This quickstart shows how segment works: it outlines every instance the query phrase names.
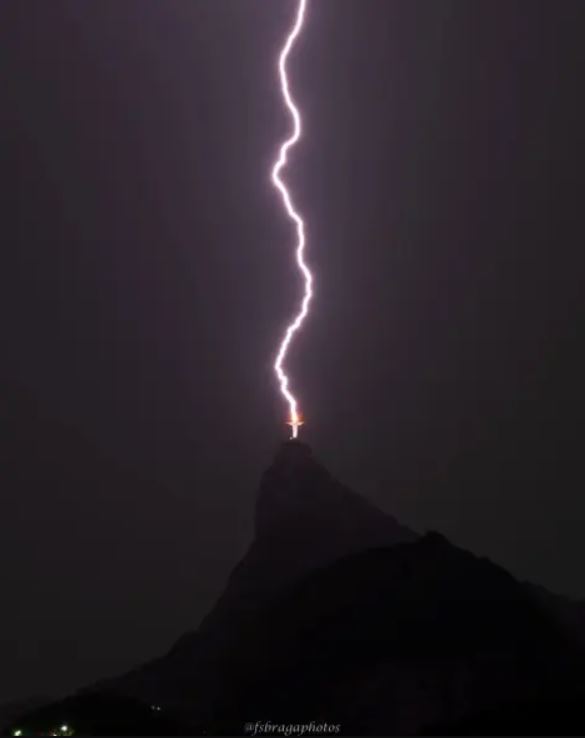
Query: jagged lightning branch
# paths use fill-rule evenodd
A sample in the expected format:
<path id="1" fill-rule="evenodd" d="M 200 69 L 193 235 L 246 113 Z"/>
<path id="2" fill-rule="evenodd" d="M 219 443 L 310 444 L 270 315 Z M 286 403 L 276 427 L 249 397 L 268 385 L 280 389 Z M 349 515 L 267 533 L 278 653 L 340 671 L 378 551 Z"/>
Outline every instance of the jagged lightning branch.
<path id="1" fill-rule="evenodd" d="M 288 402 L 290 415 L 289 422 L 292 429 L 292 437 L 296 438 L 302 421 L 298 408 L 298 402 L 289 388 L 289 379 L 283 368 L 284 361 L 293 338 L 303 323 L 309 311 L 309 305 L 313 295 L 313 276 L 304 259 L 304 255 L 306 243 L 305 224 L 301 216 L 295 209 L 288 188 L 281 178 L 280 173 L 287 163 L 288 152 L 299 140 L 302 134 L 302 123 L 300 114 L 290 92 L 286 66 L 289 55 L 302 28 L 306 12 L 307 0 L 299 0 L 295 22 L 287 37 L 285 44 L 280 54 L 278 66 L 282 94 L 293 121 L 293 133 L 281 146 L 278 158 L 272 170 L 272 182 L 281 193 L 284 205 L 289 217 L 296 225 L 297 236 L 296 261 L 304 279 L 304 293 L 299 312 L 287 328 L 279 348 L 274 367 L 279 383 L 281 392 Z"/>

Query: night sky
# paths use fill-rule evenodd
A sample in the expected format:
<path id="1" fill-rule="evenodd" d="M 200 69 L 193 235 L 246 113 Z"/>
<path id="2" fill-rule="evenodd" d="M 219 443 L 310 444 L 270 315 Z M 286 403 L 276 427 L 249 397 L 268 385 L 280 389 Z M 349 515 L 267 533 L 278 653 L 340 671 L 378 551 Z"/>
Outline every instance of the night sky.
<path id="1" fill-rule="evenodd" d="M 302 288 L 290 257 L 294 236 L 269 181 L 270 162 L 289 127 L 276 84 L 275 59 L 295 7 L 290 0 L 2 0 L 0 6 L 0 167 L 1 297 L 0 700 L 72 689 L 161 653 L 208 610 L 249 539 L 258 478 L 288 430 L 271 369 L 277 342 Z M 311 0 L 304 34 L 290 63 L 293 84 L 306 121 L 306 137 L 294 152 L 288 177 L 308 224 L 308 256 L 317 276 L 313 315 L 288 364 L 307 420 L 302 436 L 336 476 L 418 530 L 437 528 L 458 543 L 558 592 L 584 597 L 585 507 L 582 460 L 583 376 L 582 334 L 585 226 L 584 0 Z"/>

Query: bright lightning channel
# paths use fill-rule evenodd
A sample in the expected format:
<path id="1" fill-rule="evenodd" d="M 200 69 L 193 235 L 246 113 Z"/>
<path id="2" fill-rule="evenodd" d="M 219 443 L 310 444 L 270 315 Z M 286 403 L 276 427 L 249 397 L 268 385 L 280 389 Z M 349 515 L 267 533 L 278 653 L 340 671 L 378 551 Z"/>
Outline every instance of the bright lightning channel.
<path id="1" fill-rule="evenodd" d="M 297 400 L 289 388 L 289 378 L 284 369 L 284 363 L 293 337 L 301 327 L 309 311 L 309 307 L 313 294 L 313 276 L 305 261 L 305 249 L 306 245 L 305 222 L 294 206 L 290 192 L 281 177 L 281 172 L 287 163 L 289 150 L 298 142 L 302 135 L 302 122 L 300 112 L 291 95 L 287 71 L 287 63 L 289 55 L 302 29 L 306 14 L 307 0 L 299 0 L 294 24 L 288 35 L 279 57 L 278 67 L 281 89 L 284 100 L 292 119 L 293 127 L 291 136 L 281 145 L 278 157 L 272 170 L 272 183 L 280 191 L 285 208 L 289 217 L 295 223 L 297 235 L 296 256 L 297 264 L 304 280 L 304 292 L 300 309 L 286 329 L 275 360 L 274 369 L 277 376 L 281 392 L 289 406 L 289 425 L 291 426 L 292 438 L 298 438 L 299 427 L 303 424 Z"/>

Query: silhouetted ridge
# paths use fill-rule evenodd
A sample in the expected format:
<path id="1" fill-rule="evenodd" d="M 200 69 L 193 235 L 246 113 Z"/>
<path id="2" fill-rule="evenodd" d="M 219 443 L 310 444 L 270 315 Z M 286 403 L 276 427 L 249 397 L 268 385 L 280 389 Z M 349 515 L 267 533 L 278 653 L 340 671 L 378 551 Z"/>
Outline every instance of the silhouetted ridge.
<path id="1" fill-rule="evenodd" d="M 573 689 L 583 663 L 571 638 L 534 600 L 526 588 L 502 568 L 450 544 L 442 535 L 431 533 L 412 543 L 357 553 L 309 575 L 286 594 L 257 614 L 222 667 L 231 687 L 218 694 L 213 723 L 206 725 L 212 734 L 232 735 L 250 714 L 269 715 L 274 722 L 306 722 L 314 715 L 329 723 L 341 723 L 345 732 L 352 735 L 416 734 L 429 725 L 458 719 L 513 700 L 539 700 L 542 694 L 555 699 Z"/>
<path id="2" fill-rule="evenodd" d="M 310 504 L 310 491 L 328 476 L 326 471 L 314 460 L 311 447 L 295 438 L 283 443 L 277 451 L 272 463 L 263 474 L 256 505 L 255 526 L 255 534 L 260 535 L 276 525 L 289 515 L 299 511 L 303 505 Z"/>
<path id="3" fill-rule="evenodd" d="M 515 579 L 502 568 L 457 547 L 437 532 L 420 537 L 336 480 L 301 441 L 288 441 L 280 446 L 262 478 L 257 499 L 254 540 L 228 580 L 225 590 L 197 631 L 184 635 L 167 654 L 124 675 L 95 686 L 86 692 L 116 693 L 124 699 L 160 706 L 176 730 L 188 725 L 193 734 L 240 735 L 245 721 L 268 719 L 278 723 L 306 723 L 312 720 L 341 724 L 344 733 L 358 735 L 417 734 L 436 726 L 438 732 L 459 726 L 504 725 L 506 716 L 522 715 L 517 705 L 537 706 L 547 700 L 546 714 L 553 714 L 556 705 L 577 706 L 583 693 L 585 664 L 576 638 L 542 594 Z"/>
<path id="4" fill-rule="evenodd" d="M 315 458 L 309 446 L 297 440 L 282 443 L 262 478 L 256 504 L 255 523 L 255 536 L 247 553 L 233 571 L 225 591 L 214 608 L 201 624 L 206 629 L 238 614 L 245 614 L 270 600 L 308 572 L 328 564 L 353 552 L 415 540 L 417 535 L 337 481 Z"/>
<path id="5" fill-rule="evenodd" d="M 279 445 L 271 464 L 263 474 L 257 499 L 254 537 L 247 552 L 231 573 L 224 591 L 197 630 L 183 635 L 166 656 L 151 662 L 120 678 L 97 686 L 117 689 L 130 696 L 171 705 L 185 718 L 187 694 L 198 694 L 197 718 L 203 720 L 214 703 L 217 691 L 225 688 L 221 662 L 239 641 L 241 634 L 262 609 L 280 597 L 307 575 L 352 553 L 417 540 L 417 535 L 338 482 L 316 459 L 308 445 L 295 439 Z"/>
<path id="6" fill-rule="evenodd" d="M 256 504 L 255 531 L 256 538 L 280 536 L 298 538 L 306 547 L 316 543 L 320 539 L 327 538 L 341 547 L 338 552 L 341 556 L 351 550 L 414 540 L 415 534 L 381 511 L 366 500 L 338 482 L 314 456 L 309 446 L 297 440 L 291 440 L 282 444 L 275 455 L 273 462 L 263 475 Z"/>

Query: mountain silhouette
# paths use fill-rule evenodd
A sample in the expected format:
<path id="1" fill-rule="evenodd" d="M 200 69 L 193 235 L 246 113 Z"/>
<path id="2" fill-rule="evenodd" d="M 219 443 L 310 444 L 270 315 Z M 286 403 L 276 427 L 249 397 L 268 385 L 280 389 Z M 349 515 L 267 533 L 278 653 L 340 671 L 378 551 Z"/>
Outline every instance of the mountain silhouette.
<path id="1" fill-rule="evenodd" d="M 306 444 L 291 440 L 282 445 L 261 480 L 256 507 L 254 537 L 248 551 L 229 577 L 225 590 L 198 629 L 183 636 L 168 653 L 122 676 L 96 684 L 52 708 L 51 719 L 71 713 L 78 700 L 85 700 L 77 732 L 92 733 L 91 700 L 101 700 L 100 734 L 108 734 L 103 717 L 104 704 L 123 705 L 131 716 L 137 705 L 155 706 L 160 727 L 159 709 L 174 733 L 241 735 L 245 724 L 268 719 L 275 723 L 325 722 L 340 726 L 340 733 L 363 735 L 445 733 L 458 731 L 504 733 L 511 723 L 521 732 L 556 717 L 563 733 L 563 712 L 567 734 L 585 726 L 577 708 L 582 698 L 585 671 L 578 625 L 582 611 L 538 588 L 520 582 L 496 564 L 456 547 L 435 531 L 419 536 L 335 480 L 315 458 Z M 131 722 L 126 717 L 111 729 L 121 735 Z M 40 725 L 43 717 L 33 714 L 23 718 Z M 141 733 L 147 730 L 144 714 L 140 713 Z"/>
<path id="2" fill-rule="evenodd" d="M 254 538 L 247 553 L 231 574 L 225 591 L 216 605 L 202 623 L 200 630 L 213 629 L 226 619 L 232 620 L 247 611 L 252 611 L 273 598 L 309 571 L 330 563 L 346 555 L 370 548 L 415 540 L 417 535 L 335 480 L 314 457 L 309 446 L 297 440 L 284 442 L 279 449 L 272 464 L 262 477 L 256 504 Z"/>

